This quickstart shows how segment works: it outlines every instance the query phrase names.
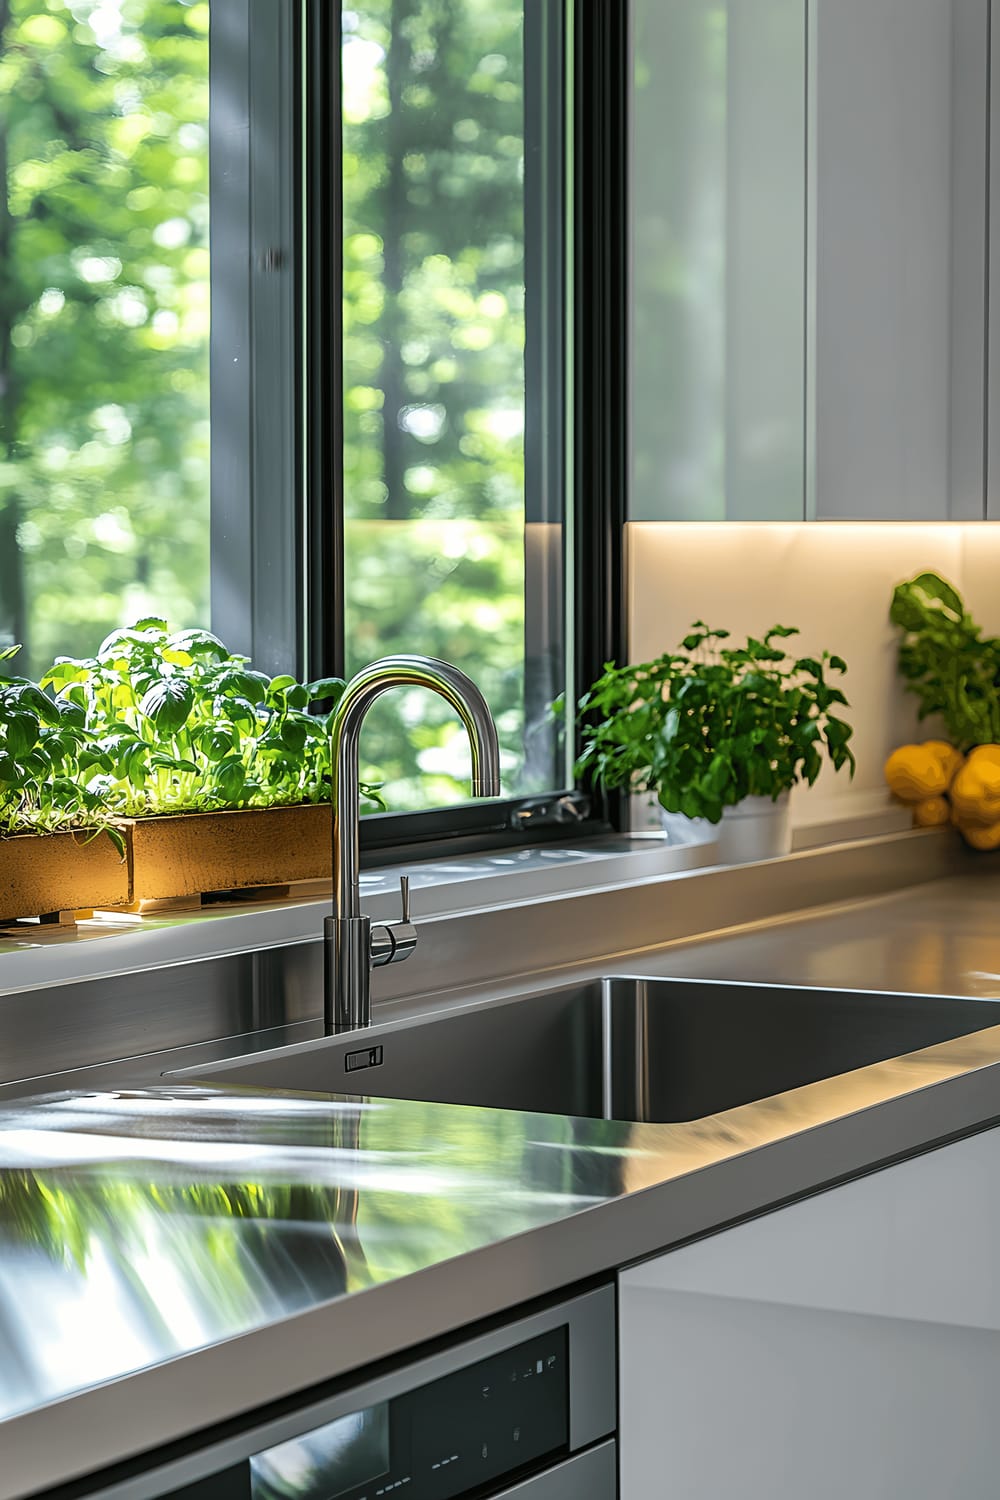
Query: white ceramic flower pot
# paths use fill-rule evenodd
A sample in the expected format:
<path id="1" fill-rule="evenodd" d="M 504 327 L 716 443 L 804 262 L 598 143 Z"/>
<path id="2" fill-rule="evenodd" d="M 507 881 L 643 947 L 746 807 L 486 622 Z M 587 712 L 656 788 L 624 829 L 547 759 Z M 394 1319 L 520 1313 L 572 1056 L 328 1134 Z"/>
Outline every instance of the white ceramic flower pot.
<path id="1" fill-rule="evenodd" d="M 726 808 L 719 826 L 718 857 L 720 863 L 745 863 L 788 855 L 791 849 L 790 799 L 788 791 L 784 791 L 775 802 L 766 797 L 748 797 L 735 806 Z"/>

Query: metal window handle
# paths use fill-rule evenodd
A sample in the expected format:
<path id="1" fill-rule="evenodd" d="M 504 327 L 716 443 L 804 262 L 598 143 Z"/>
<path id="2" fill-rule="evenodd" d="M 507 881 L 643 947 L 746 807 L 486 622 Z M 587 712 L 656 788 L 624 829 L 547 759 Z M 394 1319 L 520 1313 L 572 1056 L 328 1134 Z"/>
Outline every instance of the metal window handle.
<path id="1" fill-rule="evenodd" d="M 402 917 L 402 924 L 410 925 L 410 877 L 403 874 L 400 878 L 401 905 Z"/>
<path id="2" fill-rule="evenodd" d="M 557 797 L 541 797 L 528 800 L 509 815 L 509 826 L 518 829 L 529 829 L 578 824 L 588 819 L 591 811 L 591 799 L 583 793 L 573 791 Z"/>

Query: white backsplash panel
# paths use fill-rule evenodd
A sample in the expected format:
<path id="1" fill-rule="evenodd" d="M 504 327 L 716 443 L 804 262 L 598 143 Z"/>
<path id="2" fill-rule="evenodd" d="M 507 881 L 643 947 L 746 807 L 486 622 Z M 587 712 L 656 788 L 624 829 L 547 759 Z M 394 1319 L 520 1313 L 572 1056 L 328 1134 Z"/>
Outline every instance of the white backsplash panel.
<path id="1" fill-rule="evenodd" d="M 638 662 L 675 645 L 696 618 L 729 630 L 735 638 L 759 635 L 774 623 L 799 627 L 801 655 L 830 650 L 844 657 L 850 667 L 843 684 L 851 706 L 846 715 L 856 728 L 853 746 L 859 764 L 853 782 L 826 767 L 814 789 L 796 788 L 791 799 L 795 825 L 878 812 L 890 803 L 881 775 L 885 758 L 896 745 L 935 734 L 938 726 L 916 724 L 916 700 L 905 694 L 896 671 L 897 633 L 887 617 L 893 585 L 921 571 L 936 570 L 961 589 L 969 609 L 985 628 L 1000 633 L 1000 524 L 822 523 L 633 523 L 627 527 L 629 658 Z"/>

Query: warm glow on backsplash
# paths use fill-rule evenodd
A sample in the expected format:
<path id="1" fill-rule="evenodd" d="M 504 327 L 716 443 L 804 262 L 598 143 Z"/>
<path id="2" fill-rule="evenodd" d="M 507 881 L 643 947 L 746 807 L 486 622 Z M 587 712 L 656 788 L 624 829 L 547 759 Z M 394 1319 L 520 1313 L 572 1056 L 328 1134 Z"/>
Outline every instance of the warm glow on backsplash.
<path id="1" fill-rule="evenodd" d="M 904 694 L 895 669 L 896 632 L 887 619 L 893 585 L 924 570 L 936 570 L 960 588 L 972 613 L 986 629 L 1000 633 L 1000 526 L 987 523 L 632 523 L 627 527 L 629 655 L 637 661 L 673 646 L 698 617 L 735 635 L 758 634 L 775 622 L 800 627 L 803 654 L 829 649 L 845 657 L 849 670 L 843 685 L 850 702 L 858 769 L 853 783 L 826 770 L 814 790 L 798 789 L 793 796 L 793 818 L 800 823 L 875 810 L 889 803 L 882 779 L 882 765 L 891 748 L 909 739 L 930 737 L 935 726 L 917 726 L 914 700 Z"/>

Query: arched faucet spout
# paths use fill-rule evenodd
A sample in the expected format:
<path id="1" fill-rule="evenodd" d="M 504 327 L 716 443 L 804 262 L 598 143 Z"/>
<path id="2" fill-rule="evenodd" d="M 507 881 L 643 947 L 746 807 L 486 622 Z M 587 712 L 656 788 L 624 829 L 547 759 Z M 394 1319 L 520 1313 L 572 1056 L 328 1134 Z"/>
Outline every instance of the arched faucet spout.
<path id="1" fill-rule="evenodd" d="M 325 1019 L 328 1034 L 371 1024 L 370 968 L 405 959 L 416 945 L 416 933 L 409 921 L 408 900 L 404 895 L 404 922 L 378 927 L 374 942 L 370 919 L 361 915 L 359 865 L 359 746 L 361 729 L 370 708 L 383 694 L 397 687 L 423 687 L 435 692 L 453 707 L 467 730 L 472 754 L 472 796 L 489 798 L 500 794 L 499 746 L 493 718 L 481 692 L 466 674 L 448 662 L 414 655 L 400 655 L 381 659 L 363 669 L 347 683 L 330 730 L 333 777 L 333 856 L 334 910 L 326 922 Z"/>

